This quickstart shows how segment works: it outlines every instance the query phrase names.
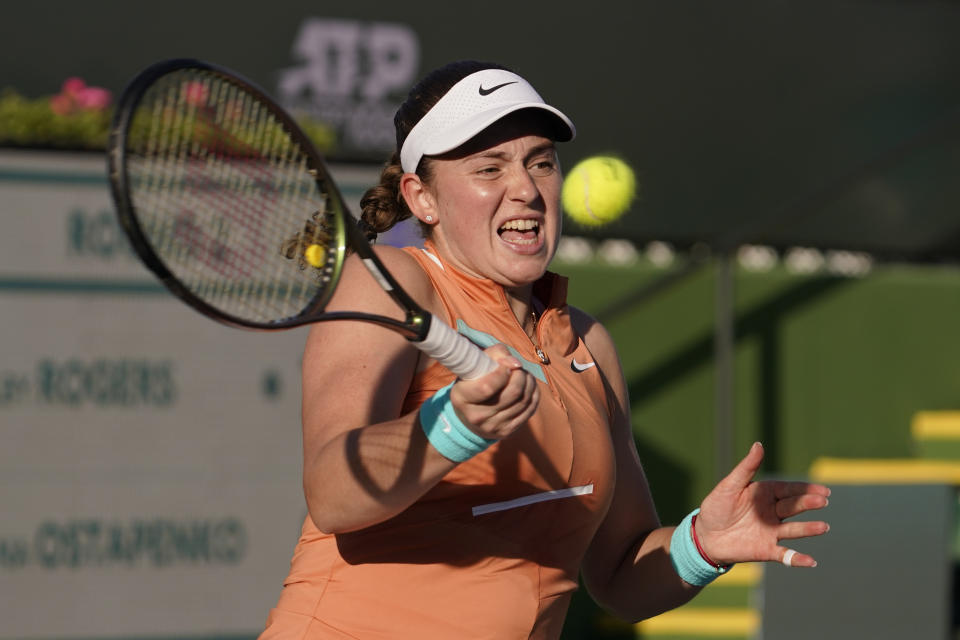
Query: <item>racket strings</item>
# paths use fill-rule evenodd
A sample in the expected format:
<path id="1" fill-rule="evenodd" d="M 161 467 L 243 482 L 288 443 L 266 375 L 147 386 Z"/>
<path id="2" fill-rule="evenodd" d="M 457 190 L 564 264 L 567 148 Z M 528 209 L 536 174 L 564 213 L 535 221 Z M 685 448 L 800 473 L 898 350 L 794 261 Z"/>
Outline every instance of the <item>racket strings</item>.
<path id="1" fill-rule="evenodd" d="M 305 270 L 316 266 L 307 259 L 307 253 L 311 246 L 319 246 L 323 248 L 330 248 L 336 232 L 336 222 L 334 214 L 326 207 L 314 212 L 310 218 L 304 223 L 303 228 L 294 235 L 283 242 L 280 249 L 281 255 L 290 260 L 295 260 L 300 269 Z"/>
<path id="2" fill-rule="evenodd" d="M 169 270 L 193 294 L 216 309 L 249 322 L 267 323 L 298 315 L 329 286 L 337 254 L 339 214 L 337 203 L 319 189 L 307 155 L 285 126 L 255 94 L 216 74 L 201 69 L 177 70 L 162 78 L 144 94 L 134 115 L 127 138 L 127 164 L 132 202 L 138 211 L 142 233 Z M 322 247 L 323 268 L 315 268 L 305 263 L 306 250 L 314 244 Z"/>

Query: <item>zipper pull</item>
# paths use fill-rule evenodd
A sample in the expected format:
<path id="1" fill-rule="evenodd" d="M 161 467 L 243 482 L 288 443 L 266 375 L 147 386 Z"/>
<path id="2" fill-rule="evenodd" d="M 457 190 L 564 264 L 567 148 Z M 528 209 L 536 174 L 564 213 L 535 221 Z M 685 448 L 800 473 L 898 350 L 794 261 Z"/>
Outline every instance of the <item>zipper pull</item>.
<path id="1" fill-rule="evenodd" d="M 548 357 L 542 350 L 539 346 L 535 346 L 536 353 L 542 364 L 550 364 L 550 361 Z"/>

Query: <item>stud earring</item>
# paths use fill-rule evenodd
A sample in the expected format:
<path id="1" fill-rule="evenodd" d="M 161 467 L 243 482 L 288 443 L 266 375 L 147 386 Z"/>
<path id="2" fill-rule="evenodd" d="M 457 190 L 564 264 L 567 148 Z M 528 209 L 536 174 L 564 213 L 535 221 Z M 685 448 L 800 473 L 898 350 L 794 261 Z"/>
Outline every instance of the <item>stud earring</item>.
<path id="1" fill-rule="evenodd" d="M 425 217 L 425 221 L 429 223 L 433 221 L 433 217 L 429 215 L 428 215 L 426 216 Z"/>

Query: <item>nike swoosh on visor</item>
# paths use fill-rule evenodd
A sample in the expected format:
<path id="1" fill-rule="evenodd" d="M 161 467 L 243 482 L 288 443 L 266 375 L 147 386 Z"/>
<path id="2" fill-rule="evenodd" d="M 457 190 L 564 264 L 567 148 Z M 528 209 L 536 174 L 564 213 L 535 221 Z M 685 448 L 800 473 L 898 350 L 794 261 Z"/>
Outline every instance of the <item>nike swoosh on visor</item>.
<path id="1" fill-rule="evenodd" d="M 488 89 L 486 89 L 481 85 L 478 90 L 481 96 L 486 96 L 506 86 L 517 83 L 517 81 L 512 81 L 497 85 L 492 87 Z"/>

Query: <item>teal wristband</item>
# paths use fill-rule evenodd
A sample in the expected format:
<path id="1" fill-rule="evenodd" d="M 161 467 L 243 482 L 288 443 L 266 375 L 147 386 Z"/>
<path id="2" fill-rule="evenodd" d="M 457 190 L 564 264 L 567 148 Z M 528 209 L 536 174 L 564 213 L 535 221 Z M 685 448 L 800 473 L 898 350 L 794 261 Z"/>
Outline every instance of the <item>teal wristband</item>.
<path id="1" fill-rule="evenodd" d="M 488 440 L 472 432 L 459 418 L 453 408 L 450 399 L 452 383 L 438 391 L 423 403 L 419 412 L 419 422 L 430 444 L 445 457 L 454 462 L 463 462 L 488 448 L 496 440 Z"/>
<path id="2" fill-rule="evenodd" d="M 699 512 L 699 507 L 686 516 L 676 528 L 671 538 L 670 551 L 670 558 L 676 572 L 685 582 L 695 586 L 705 586 L 724 573 L 728 572 L 732 565 L 724 566 L 716 566 L 706 561 L 694 541 L 692 528 L 694 518 Z"/>

